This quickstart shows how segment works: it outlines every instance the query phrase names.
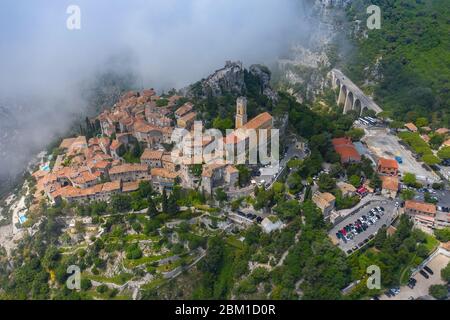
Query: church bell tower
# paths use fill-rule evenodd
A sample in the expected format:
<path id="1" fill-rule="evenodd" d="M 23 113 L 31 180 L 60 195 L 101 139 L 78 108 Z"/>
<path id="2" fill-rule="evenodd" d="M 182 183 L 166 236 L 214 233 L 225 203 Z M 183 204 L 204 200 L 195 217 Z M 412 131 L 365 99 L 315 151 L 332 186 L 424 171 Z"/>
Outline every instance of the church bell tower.
<path id="1" fill-rule="evenodd" d="M 235 129 L 239 129 L 247 123 L 247 99 L 244 97 L 238 97 L 236 103 L 236 108 L 235 125 Z"/>

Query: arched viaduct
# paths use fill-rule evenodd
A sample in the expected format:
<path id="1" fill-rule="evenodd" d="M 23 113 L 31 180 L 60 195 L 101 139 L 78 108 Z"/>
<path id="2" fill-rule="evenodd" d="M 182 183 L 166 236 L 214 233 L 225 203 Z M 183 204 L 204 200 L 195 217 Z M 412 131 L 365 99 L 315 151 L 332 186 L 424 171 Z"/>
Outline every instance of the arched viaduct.
<path id="1" fill-rule="evenodd" d="M 331 77 L 332 85 L 333 89 L 339 89 L 339 95 L 337 101 L 338 105 L 343 105 L 344 107 L 343 113 L 345 114 L 351 110 L 355 110 L 360 116 L 364 109 L 368 109 L 373 110 L 377 114 L 383 111 L 372 99 L 367 96 L 348 78 L 338 69 L 332 69 L 330 73 L 331 73 Z"/>

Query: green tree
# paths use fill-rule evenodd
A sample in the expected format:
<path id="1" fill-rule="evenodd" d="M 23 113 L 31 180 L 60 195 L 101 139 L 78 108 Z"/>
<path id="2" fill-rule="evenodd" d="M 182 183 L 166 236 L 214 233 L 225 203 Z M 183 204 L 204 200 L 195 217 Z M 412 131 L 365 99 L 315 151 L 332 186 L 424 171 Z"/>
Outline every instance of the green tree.
<path id="1" fill-rule="evenodd" d="M 295 172 L 290 175 L 289 176 L 287 180 L 287 185 L 289 189 L 289 192 L 293 194 L 297 193 L 303 190 L 304 186 L 303 186 L 301 177 L 300 176 L 297 172 Z"/>
<path id="2" fill-rule="evenodd" d="M 239 172 L 239 176 L 238 181 L 239 179 L 239 185 L 242 187 L 246 186 L 250 181 L 251 175 L 251 173 L 248 168 L 244 165 L 238 165 L 237 168 Z"/>
<path id="3" fill-rule="evenodd" d="M 348 131 L 347 130 L 346 136 L 347 136 L 353 140 L 351 141 L 357 141 L 361 140 L 361 139 L 364 135 L 365 134 L 363 129 L 355 128 L 353 128 Z"/>
<path id="4" fill-rule="evenodd" d="M 280 203 L 273 209 L 280 217 L 283 221 L 290 221 L 299 216 L 301 211 L 301 207 L 298 201 L 294 200 L 288 200 Z"/>
<path id="5" fill-rule="evenodd" d="M 126 194 L 117 194 L 112 196 L 111 200 L 111 204 L 113 208 L 119 212 L 123 212 L 131 209 L 131 199 L 130 195 Z"/>
<path id="6" fill-rule="evenodd" d="M 411 173 L 405 173 L 403 177 L 403 182 L 408 186 L 412 187 L 416 187 L 417 182 L 415 174 Z"/>
<path id="7" fill-rule="evenodd" d="M 438 151 L 437 155 L 442 159 L 450 159 L 450 146 L 446 146 L 442 148 Z"/>
<path id="8" fill-rule="evenodd" d="M 431 285 L 429 288 L 429 294 L 435 298 L 439 300 L 442 300 L 446 299 L 448 294 L 448 290 L 446 285 Z"/>
<path id="9" fill-rule="evenodd" d="M 353 176 L 350 176 L 349 180 L 350 184 L 351 184 L 355 187 L 359 187 L 361 183 L 360 181 L 361 181 L 360 177 L 356 175 L 351 175 Z"/>
<path id="10" fill-rule="evenodd" d="M 152 197 L 150 196 L 148 199 L 148 206 L 147 215 L 150 217 L 155 217 L 158 213 L 158 211 L 155 203 Z"/>
<path id="11" fill-rule="evenodd" d="M 222 133 L 225 133 L 227 129 L 233 129 L 234 125 L 233 120 L 229 118 L 226 118 L 216 117 L 213 122 L 213 128 L 218 129 L 222 131 Z"/>
<path id="12" fill-rule="evenodd" d="M 162 212 L 164 213 L 168 213 L 168 199 L 166 189 L 163 189 L 162 195 L 161 198 L 161 204 Z"/>
<path id="13" fill-rule="evenodd" d="M 88 279 L 84 277 L 81 279 L 80 286 L 83 291 L 85 291 L 89 290 L 92 286 L 91 280 Z"/>
<path id="14" fill-rule="evenodd" d="M 369 186 L 372 188 L 376 189 L 380 189 L 382 186 L 382 182 L 378 174 L 376 173 L 374 173 L 371 178 Z"/>
<path id="15" fill-rule="evenodd" d="M 415 195 L 415 191 L 414 190 L 404 189 L 401 192 L 401 198 L 404 200 L 411 200 L 413 199 Z"/>
<path id="16" fill-rule="evenodd" d="M 336 187 L 336 181 L 335 179 L 331 177 L 331 175 L 323 173 L 323 174 L 320 175 L 318 181 L 319 190 L 322 192 L 329 192 L 333 191 Z"/>
<path id="17" fill-rule="evenodd" d="M 427 164 L 432 166 L 433 165 L 439 164 L 441 161 L 440 159 L 432 154 L 427 154 L 423 155 L 421 160 Z"/>
<path id="18" fill-rule="evenodd" d="M 416 119 L 415 124 L 416 126 L 420 128 L 421 127 L 427 126 L 428 124 L 429 123 L 427 118 L 423 117 L 420 117 Z"/>
<path id="19" fill-rule="evenodd" d="M 446 267 L 441 270 L 441 276 L 443 280 L 449 283 L 450 283 L 450 263 L 448 263 Z"/>
<path id="20" fill-rule="evenodd" d="M 217 188 L 215 193 L 215 197 L 217 201 L 221 202 L 225 202 L 228 198 L 228 197 L 223 188 Z"/>
<path id="21" fill-rule="evenodd" d="M 450 241 L 450 228 L 448 227 L 441 229 L 436 229 L 434 232 L 435 235 L 438 240 L 442 242 L 446 242 Z"/>

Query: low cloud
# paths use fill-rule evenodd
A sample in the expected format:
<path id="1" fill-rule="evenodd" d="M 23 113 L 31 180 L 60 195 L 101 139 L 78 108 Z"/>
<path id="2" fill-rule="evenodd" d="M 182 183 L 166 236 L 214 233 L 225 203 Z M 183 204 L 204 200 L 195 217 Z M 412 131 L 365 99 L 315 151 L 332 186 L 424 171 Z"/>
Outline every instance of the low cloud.
<path id="1" fill-rule="evenodd" d="M 302 41 L 307 37 L 312 29 L 303 17 L 305 0 L 146 0 L 78 0 L 64 1 L 44 0 L 36 1 L 14 0 L 2 0 L 0 15 L 0 103 L 15 120 L 0 128 L 0 151 L 4 154 L 6 147 L 9 157 L 0 159 L 0 176 L 18 170 L 30 153 L 45 145 L 56 134 L 62 132 L 70 123 L 74 114 L 84 111 L 86 104 L 79 90 L 100 73 L 110 69 L 118 73 L 134 73 L 139 87 L 153 87 L 159 90 L 182 87 L 207 75 L 224 64 L 225 60 L 242 60 L 244 64 L 263 63 L 270 64 L 287 51 L 291 43 Z M 70 31 L 66 27 L 67 14 L 66 10 L 69 5 L 78 5 L 81 10 L 81 30 Z M 13 142 L 3 138 L 15 125 L 18 130 Z"/>

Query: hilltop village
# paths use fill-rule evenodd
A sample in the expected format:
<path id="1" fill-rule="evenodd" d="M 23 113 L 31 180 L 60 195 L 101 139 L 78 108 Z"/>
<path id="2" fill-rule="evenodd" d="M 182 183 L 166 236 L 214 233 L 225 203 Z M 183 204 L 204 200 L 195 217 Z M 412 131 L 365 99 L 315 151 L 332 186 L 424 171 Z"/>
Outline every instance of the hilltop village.
<path id="1" fill-rule="evenodd" d="M 354 299 L 376 297 L 381 299 L 421 297 L 443 281 L 437 275 L 449 262 L 450 193 L 447 188 L 449 152 L 447 129 L 428 125 L 420 118 L 413 123 L 396 123 L 383 114 L 383 110 L 337 69 L 330 70 L 326 91 L 314 104 L 301 104 L 285 91 L 274 92 L 269 85 L 270 71 L 262 66 L 252 66 L 247 70 L 239 63 L 227 62 L 224 68 L 183 90 L 158 95 L 154 89 L 125 92 L 113 106 L 86 120 L 75 135 L 60 140 L 43 154 L 20 190 L 4 202 L 12 216 L 11 233 L 0 233 L 3 246 L 0 267 L 8 270 L 10 260 L 21 267 L 0 279 L 13 294 L 38 298 L 132 299 L 201 298 L 236 298 L 337 299 L 345 296 Z M 234 151 L 251 140 L 241 129 L 279 131 L 279 155 L 276 162 L 250 164 L 222 162 L 230 149 Z M 385 273 L 380 290 L 370 290 L 364 285 L 367 265 L 379 264 Z M 77 291 L 66 291 L 67 267 L 77 264 L 82 271 L 82 288 Z M 20 268 L 29 268 L 28 273 L 41 280 L 32 282 L 21 279 Z M 195 159 L 207 149 L 214 150 L 210 159 Z M 433 268 L 435 276 L 423 277 L 425 267 Z M 31 260 L 23 264 L 21 258 L 33 251 Z M 221 136 L 210 134 L 210 128 L 219 129 Z M 215 150 L 219 144 L 225 145 L 224 153 Z M 244 158 L 250 159 L 250 150 L 244 149 Z M 197 129 L 202 133 L 201 139 L 194 138 Z M 33 257 L 44 257 L 36 264 Z"/>
<path id="2" fill-rule="evenodd" d="M 180 103 L 186 98 L 176 95 L 163 99 L 157 95 L 153 89 L 140 92 L 128 92 L 110 109 L 104 111 L 92 121 L 92 126 L 99 125 L 101 133 L 87 140 L 85 136 L 64 139 L 59 146 L 59 152 L 51 168 L 47 166 L 33 173 L 37 183 L 35 195 L 36 203 L 46 197 L 53 203 L 62 200 L 69 202 L 107 201 L 115 194 L 132 192 L 138 190 L 140 182 L 149 180 L 155 190 L 170 192 L 177 182 L 184 188 L 198 188 L 210 194 L 219 186 L 226 190 L 233 190 L 237 188 L 238 170 L 233 164 L 201 163 L 201 175 L 193 174 L 193 167 L 200 164 L 193 162 L 195 144 L 193 139 L 182 144 L 181 148 L 175 152 L 164 148 L 172 144 L 172 134 L 176 128 L 191 130 L 197 117 L 193 103 L 189 102 Z M 247 122 L 246 97 L 237 98 L 236 109 L 236 129 L 271 129 L 273 124 L 272 116 L 266 112 L 258 115 Z M 214 137 L 202 136 L 201 150 L 214 143 Z M 238 143 L 237 137 L 232 133 L 223 139 L 225 145 Z M 140 154 L 139 159 L 129 159 L 132 153 Z"/>

